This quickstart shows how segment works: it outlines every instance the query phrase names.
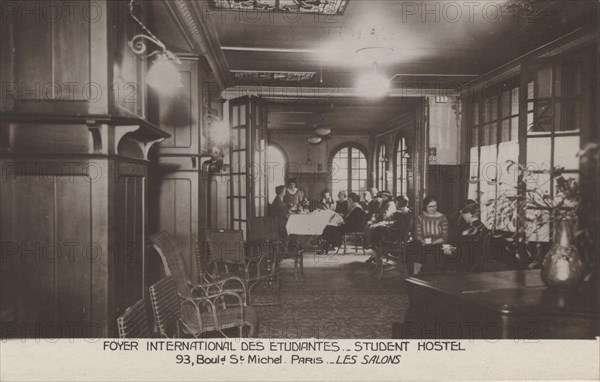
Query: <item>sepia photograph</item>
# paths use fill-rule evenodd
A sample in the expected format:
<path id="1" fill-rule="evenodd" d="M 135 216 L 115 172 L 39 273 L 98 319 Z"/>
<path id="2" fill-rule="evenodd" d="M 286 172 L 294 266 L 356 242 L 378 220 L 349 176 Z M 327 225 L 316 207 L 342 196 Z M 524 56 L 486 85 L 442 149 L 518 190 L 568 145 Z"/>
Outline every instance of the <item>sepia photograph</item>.
<path id="1" fill-rule="evenodd" d="M 441 359 L 459 369 L 478 361 L 478 373 L 484 373 L 484 354 L 507 357 L 501 373 L 475 379 L 600 379 L 600 346 L 599 39 L 600 1 L 585 0 L 0 0 L 0 380 L 60 380 L 55 373 L 75 378 L 72 370 L 36 371 L 27 365 L 52 365 L 55 354 L 99 356 L 97 368 L 115 367 L 104 374 L 78 376 L 83 380 L 168 380 L 171 374 L 117 374 L 129 362 L 147 373 L 164 367 L 186 370 L 195 365 L 195 380 L 387 380 L 403 378 L 399 370 L 425 371 Z M 467 379 L 471 376 L 438 370 L 437 379 Z M 560 350 L 569 354 L 561 371 L 554 371 Z M 525 373 L 529 366 L 547 370 L 541 374 Z M 523 366 L 533 353 L 536 365 Z M 570 372 L 580 359 L 580 374 Z"/>

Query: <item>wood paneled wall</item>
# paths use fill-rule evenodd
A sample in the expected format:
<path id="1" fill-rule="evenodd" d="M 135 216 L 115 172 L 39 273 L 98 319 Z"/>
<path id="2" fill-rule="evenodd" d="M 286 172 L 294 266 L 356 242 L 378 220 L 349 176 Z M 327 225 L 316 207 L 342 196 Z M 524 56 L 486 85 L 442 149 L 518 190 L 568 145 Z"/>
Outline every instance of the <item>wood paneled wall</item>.
<path id="1" fill-rule="evenodd" d="M 56 160 L 41 158 L 35 160 L 3 158 L 0 162 L 2 170 L 0 174 L 2 254 L 2 306 L 3 336 L 27 336 L 89 337 L 113 335 L 117 316 L 144 295 L 144 249 L 146 220 L 145 207 L 147 170 L 145 163 L 128 161 L 123 159 L 80 159 Z"/>
<path id="2" fill-rule="evenodd" d="M 9 11 L 3 8 L 2 79 L 4 85 L 1 102 L 3 110 L 23 113 L 84 114 L 108 114 L 145 118 L 146 89 L 143 79 L 147 64 L 129 48 L 128 42 L 140 29 L 128 15 L 127 2 L 111 0 L 89 0 L 80 2 L 60 1 L 30 0 L 26 2 L 11 2 Z M 143 19 L 144 1 L 136 10 Z"/>
<path id="3" fill-rule="evenodd" d="M 166 96 L 156 94 L 152 97 L 156 102 L 152 107 L 156 112 L 157 122 L 161 128 L 168 132 L 171 136 L 160 144 L 155 153 L 151 171 L 151 186 L 149 210 L 151 223 L 149 228 L 151 232 L 167 231 L 174 237 L 184 257 L 190 277 L 195 280 L 197 271 L 195 251 L 201 236 L 202 229 L 209 225 L 208 219 L 206 195 L 211 178 L 202 172 L 202 163 L 204 159 L 206 142 L 204 134 L 204 117 L 210 99 L 206 89 L 211 87 L 208 71 L 203 60 L 198 56 L 182 55 L 182 64 L 179 69 L 184 87 L 178 91 L 176 95 Z M 158 278 L 162 271 L 162 264 L 156 260 L 159 256 L 152 251 L 150 262 L 155 269 L 150 272 L 153 278 Z"/>
<path id="4" fill-rule="evenodd" d="M 169 136 L 146 120 L 146 86 L 144 80 L 146 62 L 129 49 L 128 42 L 139 31 L 128 15 L 127 1 L 100 0 L 76 2 L 32 0 L 25 2 L 11 2 L 9 10 L 3 7 L 1 63 L 2 93 L 0 135 L 0 198 L 2 259 L 0 298 L 1 337 L 103 337 L 116 335 L 116 317 L 145 294 L 148 161 L 147 156 L 150 145 Z M 145 10 L 138 9 L 141 18 Z"/>

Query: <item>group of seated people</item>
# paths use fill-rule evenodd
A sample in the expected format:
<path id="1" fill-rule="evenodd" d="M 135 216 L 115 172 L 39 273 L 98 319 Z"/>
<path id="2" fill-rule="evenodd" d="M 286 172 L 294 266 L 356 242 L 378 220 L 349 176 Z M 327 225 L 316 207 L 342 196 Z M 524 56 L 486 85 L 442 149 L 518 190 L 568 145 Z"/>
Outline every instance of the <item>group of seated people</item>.
<path id="1" fill-rule="evenodd" d="M 438 210 L 438 199 L 434 196 L 426 196 L 423 200 L 423 210 L 418 214 L 414 214 L 409 207 L 409 199 L 402 194 L 393 199 L 391 192 L 385 191 L 379 192 L 374 189 L 364 192 L 361 200 L 356 193 L 349 194 L 349 212 L 344 216 L 345 222 L 342 226 L 326 226 L 322 236 L 322 251 L 326 251 L 341 245 L 344 232 L 364 232 L 362 244 L 367 248 L 385 252 L 396 251 L 401 247 L 405 251 L 407 264 L 412 268 L 411 273 L 431 273 L 449 271 L 467 271 L 497 270 L 507 268 L 500 260 L 501 255 L 498 250 L 490 259 L 488 250 L 497 248 L 490 244 L 490 232 L 479 219 L 479 204 L 472 200 L 467 200 L 459 212 L 456 226 L 450 227 L 448 217 Z M 370 263 L 375 262 L 376 258 L 374 253 L 366 262 Z"/>
<path id="2" fill-rule="evenodd" d="M 390 192 L 386 191 L 379 192 L 375 189 L 363 192 L 362 199 L 357 193 L 351 193 L 346 200 L 346 191 L 340 191 L 338 195 L 338 201 L 335 205 L 335 211 L 344 218 L 344 224 L 337 226 L 327 226 L 322 235 L 320 252 L 326 252 L 341 245 L 344 233 L 351 232 L 364 232 L 365 241 L 364 245 L 367 249 L 373 243 L 377 243 L 381 238 L 385 228 L 396 226 L 400 222 L 406 220 L 404 216 L 411 212 L 408 208 L 408 198 L 400 196 L 394 201 Z M 334 205 L 331 203 L 327 204 L 329 194 L 327 189 L 322 194 L 322 205 Z"/>
<path id="3" fill-rule="evenodd" d="M 355 192 L 348 194 L 343 190 L 338 193 L 338 200 L 334 201 L 329 190 L 324 190 L 316 208 L 333 210 L 344 219 L 343 225 L 327 225 L 321 235 L 320 252 L 325 253 L 342 245 L 344 233 L 363 233 L 363 244 L 365 248 L 371 248 L 375 251 L 396 251 L 400 242 L 405 253 L 407 262 L 413 269 L 414 273 L 426 273 L 451 270 L 469 271 L 480 270 L 482 248 L 490 244 L 484 241 L 490 237 L 490 233 L 479 219 L 479 204 L 472 200 L 467 200 L 458 214 L 458 221 L 454 227 L 449 227 L 448 217 L 438 210 L 438 199 L 434 196 L 426 196 L 423 200 L 423 210 L 417 215 L 409 208 L 409 199 L 402 194 L 394 198 L 390 192 L 373 189 L 362 193 L 362 198 Z M 294 180 L 290 180 L 287 187 L 281 185 L 276 188 L 277 196 L 271 205 L 270 215 L 284 218 L 280 227 L 281 235 L 285 236 L 285 222 L 291 212 L 302 210 L 308 203 L 302 190 L 297 188 Z M 375 262 L 376 257 L 373 255 L 365 261 L 369 263 Z"/>

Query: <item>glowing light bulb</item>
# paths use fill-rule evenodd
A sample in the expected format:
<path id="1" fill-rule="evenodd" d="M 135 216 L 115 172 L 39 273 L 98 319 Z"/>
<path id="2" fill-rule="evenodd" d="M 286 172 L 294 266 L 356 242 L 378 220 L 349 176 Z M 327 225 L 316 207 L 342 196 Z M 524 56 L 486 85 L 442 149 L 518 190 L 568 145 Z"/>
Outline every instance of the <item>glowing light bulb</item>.
<path id="1" fill-rule="evenodd" d="M 211 143 L 215 145 L 219 146 L 227 144 L 230 140 L 230 130 L 228 125 L 224 122 L 218 119 L 213 119 L 209 131 L 209 138 Z"/>
<path id="2" fill-rule="evenodd" d="M 376 98 L 385 96 L 388 92 L 390 88 L 390 80 L 384 76 L 377 73 L 375 69 L 371 72 L 365 73 L 358 78 L 356 85 L 357 90 L 359 95 L 364 97 L 371 98 Z"/>
<path id="3" fill-rule="evenodd" d="M 183 86 L 181 75 L 174 64 L 172 60 L 168 58 L 165 54 L 159 54 L 156 58 L 147 74 L 146 83 L 151 87 L 163 94 L 169 95 L 184 87 Z"/>

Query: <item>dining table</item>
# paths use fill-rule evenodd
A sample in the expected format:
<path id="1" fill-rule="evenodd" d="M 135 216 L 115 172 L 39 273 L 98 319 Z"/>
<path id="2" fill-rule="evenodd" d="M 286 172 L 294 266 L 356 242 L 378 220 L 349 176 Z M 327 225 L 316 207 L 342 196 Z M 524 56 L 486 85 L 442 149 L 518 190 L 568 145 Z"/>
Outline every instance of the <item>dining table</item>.
<path id="1" fill-rule="evenodd" d="M 306 248 L 315 238 L 320 237 L 325 227 L 329 225 L 338 226 L 343 224 L 344 220 L 341 215 L 331 210 L 315 210 L 317 211 L 298 213 L 292 213 L 289 217 L 286 226 L 287 232 L 289 236 L 293 236 L 299 243 L 302 248 Z"/>

